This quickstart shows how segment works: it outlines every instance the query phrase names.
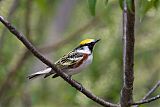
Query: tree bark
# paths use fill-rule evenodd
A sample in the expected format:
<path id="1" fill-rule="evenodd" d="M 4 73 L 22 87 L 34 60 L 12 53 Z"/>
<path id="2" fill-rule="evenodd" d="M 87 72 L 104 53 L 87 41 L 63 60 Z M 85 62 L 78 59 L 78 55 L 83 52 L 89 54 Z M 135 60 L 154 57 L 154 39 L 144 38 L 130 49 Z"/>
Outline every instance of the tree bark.
<path id="1" fill-rule="evenodd" d="M 134 0 L 129 1 L 131 2 L 130 4 L 126 1 L 128 0 L 124 0 L 123 3 L 123 78 L 123 87 L 121 91 L 121 99 L 120 103 L 121 107 L 130 107 L 130 103 L 134 102 L 133 101 L 133 88 L 134 76 L 134 72 L 133 68 L 134 64 L 134 40 L 135 42 L 134 33 L 135 16 L 135 9 Z"/>

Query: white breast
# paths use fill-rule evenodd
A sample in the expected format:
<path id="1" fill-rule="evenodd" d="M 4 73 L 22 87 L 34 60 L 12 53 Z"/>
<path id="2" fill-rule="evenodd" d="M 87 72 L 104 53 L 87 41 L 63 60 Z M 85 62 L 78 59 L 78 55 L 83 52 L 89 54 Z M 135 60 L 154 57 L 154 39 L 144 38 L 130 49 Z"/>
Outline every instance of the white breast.
<path id="1" fill-rule="evenodd" d="M 79 73 L 81 70 L 85 68 L 92 63 L 93 57 L 92 53 L 91 55 L 89 55 L 86 61 L 82 63 L 83 64 L 78 67 L 74 69 L 69 70 L 67 73 L 67 74 L 71 75 Z"/>

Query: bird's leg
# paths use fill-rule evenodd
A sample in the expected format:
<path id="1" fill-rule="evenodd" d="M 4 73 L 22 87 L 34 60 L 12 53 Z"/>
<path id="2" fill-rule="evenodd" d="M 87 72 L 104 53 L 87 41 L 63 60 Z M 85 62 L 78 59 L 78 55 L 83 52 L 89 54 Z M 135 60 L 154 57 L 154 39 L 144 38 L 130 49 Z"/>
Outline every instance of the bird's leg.
<path id="1" fill-rule="evenodd" d="M 72 80 L 71 75 L 68 75 L 68 79 L 71 80 Z"/>
<path id="2" fill-rule="evenodd" d="M 80 91 L 84 90 L 83 89 L 82 84 L 71 78 L 72 76 L 73 75 L 68 75 L 68 79 L 73 81 L 79 85 L 80 85 Z"/>
<path id="3" fill-rule="evenodd" d="M 80 90 L 82 93 L 83 88 L 82 84 L 74 80 L 76 83 L 80 85 Z"/>
<path id="4" fill-rule="evenodd" d="M 71 78 L 71 75 L 68 75 L 68 79 L 72 80 L 73 81 L 79 85 L 80 85 L 80 91 L 84 90 L 83 89 L 83 88 L 82 84 Z"/>

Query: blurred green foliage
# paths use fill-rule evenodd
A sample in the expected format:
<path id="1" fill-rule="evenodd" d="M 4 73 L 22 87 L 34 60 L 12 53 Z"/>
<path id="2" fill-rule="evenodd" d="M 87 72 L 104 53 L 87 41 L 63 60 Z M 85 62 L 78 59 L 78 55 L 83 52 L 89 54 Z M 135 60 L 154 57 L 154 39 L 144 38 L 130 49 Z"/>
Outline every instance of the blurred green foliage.
<path id="1" fill-rule="evenodd" d="M 96 1 L 98 0 L 88 0 L 89 9 L 92 15 L 95 16 L 96 6 Z"/>
<path id="2" fill-rule="evenodd" d="M 100 0 L 69 0 L 66 3 L 65 0 L 31 0 L 32 3 L 30 15 L 31 19 L 29 24 L 32 43 L 37 47 L 46 46 L 68 37 L 71 34 L 90 22 L 93 18 L 91 14 L 98 18 L 98 24 L 95 25 L 83 35 L 78 35 L 77 39 L 71 39 L 69 42 L 51 53 L 44 53 L 53 62 L 54 62 L 66 53 L 75 48 L 82 39 L 89 38 L 101 38 L 101 42 L 97 44 L 94 50 L 94 59 L 92 65 L 79 74 L 72 77 L 84 85 L 88 89 L 98 96 L 112 102 L 118 103 L 123 80 L 122 69 L 122 11 L 117 0 L 109 0 L 107 5 Z M 101 107 L 77 91 L 60 78 L 53 79 L 49 78 L 45 79 L 41 78 L 33 80 L 29 80 L 25 77 L 29 74 L 45 68 L 45 65 L 31 55 L 31 56 L 26 59 L 25 63 L 20 66 L 15 74 L 11 82 L 11 86 L 6 89 L 2 99 L 0 96 L 0 107 L 73 107 Z M 136 38 L 135 45 L 135 61 L 134 68 L 135 72 L 134 91 L 134 100 L 139 101 L 160 78 L 160 73 L 159 71 L 160 63 L 159 59 L 160 55 L 160 49 L 159 45 L 160 39 L 160 32 L 159 28 L 160 24 L 160 14 L 158 6 L 159 6 L 159 0 L 138 0 L 136 3 L 136 17 L 135 34 Z M 23 53 L 25 47 L 14 37 L 7 31 L 1 43 L 0 56 L 0 87 L 5 80 L 8 74 L 17 63 L 18 59 Z M 0 14 L 6 18 L 10 8 L 14 1 L 19 2 L 18 7 L 11 19 L 12 22 L 21 33 L 25 34 L 26 30 L 25 26 L 26 6 L 28 0 L 6 0 L 2 0 L 0 3 Z M 72 4 L 73 3 L 69 18 L 68 22 L 67 26 L 63 32 L 57 32 L 61 27 L 55 30 L 56 27 L 62 25 L 58 21 L 58 19 L 63 21 L 67 11 L 68 2 Z M 140 107 L 158 107 L 160 104 L 159 100 L 148 104 Z M 2 39 L 2 33 L 4 26 L 0 23 L 0 39 Z M 153 95 L 160 93 L 160 88 Z M 63 17 L 58 17 L 61 12 Z M 120 0 L 121 4 L 122 0 Z M 66 9 L 62 9 L 66 7 Z M 60 36 L 56 35 L 60 34 Z"/>

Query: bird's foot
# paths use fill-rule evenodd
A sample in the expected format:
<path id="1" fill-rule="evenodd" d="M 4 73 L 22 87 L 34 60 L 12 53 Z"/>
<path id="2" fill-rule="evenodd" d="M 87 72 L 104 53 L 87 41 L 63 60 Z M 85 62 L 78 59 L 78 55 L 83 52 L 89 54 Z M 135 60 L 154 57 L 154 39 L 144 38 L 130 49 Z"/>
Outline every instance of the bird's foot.
<path id="1" fill-rule="evenodd" d="M 83 88 L 82 84 L 76 81 L 76 80 L 72 80 L 80 86 L 80 90 L 82 93 Z"/>
<path id="2" fill-rule="evenodd" d="M 76 83 L 80 85 L 80 90 L 82 93 L 83 88 L 82 84 L 74 80 Z"/>
<path id="3" fill-rule="evenodd" d="M 68 79 L 69 79 L 73 81 L 79 85 L 80 86 L 80 90 L 82 93 L 83 88 L 82 84 L 78 82 L 77 81 L 72 79 L 70 74 L 69 76 L 68 74 Z"/>
<path id="4" fill-rule="evenodd" d="M 68 80 L 72 80 L 71 75 L 68 75 Z"/>

